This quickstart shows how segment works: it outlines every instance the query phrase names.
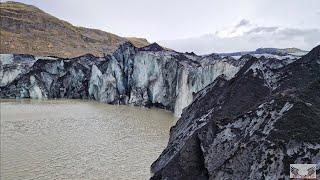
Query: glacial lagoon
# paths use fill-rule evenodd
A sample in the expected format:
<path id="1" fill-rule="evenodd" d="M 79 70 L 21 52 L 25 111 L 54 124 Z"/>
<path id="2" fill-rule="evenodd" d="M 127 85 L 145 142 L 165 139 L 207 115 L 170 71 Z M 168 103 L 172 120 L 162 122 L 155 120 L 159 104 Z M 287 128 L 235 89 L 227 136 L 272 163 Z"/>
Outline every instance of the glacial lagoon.
<path id="1" fill-rule="evenodd" d="M 150 166 L 160 154 L 167 144 L 169 136 L 169 130 L 176 120 L 172 113 L 161 109 L 157 109 L 128 106 L 109 105 L 91 101 L 77 100 L 5 100 L 1 99 L 1 179 L 124 179 L 148 179 L 150 175 Z"/>

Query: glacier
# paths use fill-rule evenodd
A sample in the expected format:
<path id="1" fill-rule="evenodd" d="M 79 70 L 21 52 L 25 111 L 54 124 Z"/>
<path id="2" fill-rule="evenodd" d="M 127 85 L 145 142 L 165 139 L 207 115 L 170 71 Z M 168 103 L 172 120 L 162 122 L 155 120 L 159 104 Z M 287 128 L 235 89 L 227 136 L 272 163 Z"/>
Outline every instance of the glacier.
<path id="1" fill-rule="evenodd" d="M 70 98 L 91 99 L 110 104 L 129 104 L 149 107 L 154 106 L 164 108 L 173 111 L 176 116 L 180 116 L 184 108 L 192 102 L 196 93 L 211 83 L 218 77 L 222 75 L 227 79 L 231 79 L 245 63 L 246 59 L 236 60 L 230 57 L 222 57 L 215 54 L 200 56 L 190 53 L 182 53 L 171 50 L 165 49 L 155 43 L 142 48 L 137 48 L 129 43 L 124 43 L 112 55 L 108 55 L 104 57 L 96 57 L 89 54 L 74 58 L 67 59 L 55 57 L 36 57 L 31 55 L 3 54 L 0 55 L 0 79 L 1 98 L 33 98 L 37 99 L 48 98 Z"/>

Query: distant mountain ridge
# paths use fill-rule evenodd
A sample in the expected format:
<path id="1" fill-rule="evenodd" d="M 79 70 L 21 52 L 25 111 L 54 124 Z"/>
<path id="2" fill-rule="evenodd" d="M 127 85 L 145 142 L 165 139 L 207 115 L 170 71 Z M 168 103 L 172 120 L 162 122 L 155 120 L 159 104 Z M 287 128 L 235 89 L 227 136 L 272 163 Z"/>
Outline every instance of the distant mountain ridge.
<path id="1" fill-rule="evenodd" d="M 8 1 L 9 2 L 0 3 L 0 16 L 1 20 L 0 31 L 1 40 L 0 53 L 31 54 L 41 56 L 54 56 L 67 58 L 80 56 L 88 53 L 97 56 L 104 56 L 104 54 L 111 54 L 122 44 L 129 41 L 136 47 L 141 47 L 149 45 L 148 41 L 142 38 L 130 37 L 126 38 L 110 33 L 95 29 L 91 29 L 82 27 L 77 27 L 65 21 L 59 19 L 45 12 L 34 6 L 21 3 Z"/>
<path id="2" fill-rule="evenodd" d="M 308 51 L 303 50 L 296 48 L 286 48 L 282 49 L 276 48 L 259 48 L 254 51 L 243 51 L 227 53 L 218 53 L 219 55 L 226 56 L 242 56 L 248 54 L 252 55 L 259 54 L 268 54 L 282 56 L 291 55 L 298 56 L 302 56 L 308 53 Z"/>

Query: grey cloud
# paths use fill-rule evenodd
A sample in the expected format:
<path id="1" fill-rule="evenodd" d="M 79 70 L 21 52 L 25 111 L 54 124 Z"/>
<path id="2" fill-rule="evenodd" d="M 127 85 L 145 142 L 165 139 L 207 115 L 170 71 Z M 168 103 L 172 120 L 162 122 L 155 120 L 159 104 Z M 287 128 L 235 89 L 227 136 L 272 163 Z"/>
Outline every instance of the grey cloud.
<path id="1" fill-rule="evenodd" d="M 312 44 L 319 45 L 320 43 L 320 29 L 301 29 L 288 28 L 281 30 L 278 34 L 278 38 L 281 40 L 291 41 L 289 40 L 296 41 L 303 41 L 303 43 L 308 44 Z"/>
<path id="2" fill-rule="evenodd" d="M 242 19 L 235 27 L 236 28 L 249 25 L 250 23 L 250 21 L 246 19 Z"/>
<path id="3" fill-rule="evenodd" d="M 198 54 L 207 54 L 215 52 L 228 52 L 241 51 L 252 50 L 256 49 L 260 47 L 269 47 L 282 48 L 295 47 L 306 50 L 310 50 L 314 47 L 320 44 L 320 29 L 303 29 L 287 28 L 283 29 L 279 27 L 260 27 L 250 30 L 253 32 L 261 32 L 259 33 L 246 33 L 242 36 L 233 37 L 227 38 L 219 38 L 216 34 L 204 35 L 203 36 L 185 39 L 181 39 L 168 41 L 161 41 L 160 44 L 165 46 L 169 48 L 184 52 L 188 52 L 192 51 Z"/>
<path id="4" fill-rule="evenodd" d="M 285 39 L 287 38 L 300 37 L 304 37 L 312 35 L 316 35 L 320 36 L 320 29 L 305 29 L 289 28 L 284 28 L 286 29 L 282 29 L 279 33 L 280 36 Z M 320 39 L 318 38 L 320 37 L 316 38 L 314 39 Z"/>
<path id="5" fill-rule="evenodd" d="M 160 43 L 165 46 L 169 48 L 174 49 L 178 51 L 193 51 L 199 54 L 207 54 L 215 52 L 229 52 L 236 51 L 253 50 L 260 47 L 272 47 L 279 48 L 296 47 L 302 49 L 309 50 L 320 43 L 320 29 L 309 29 L 287 28 L 283 28 L 276 26 L 260 26 L 253 23 L 246 19 L 242 19 L 239 23 L 232 28 L 232 33 L 236 32 L 240 28 L 245 26 L 247 30 L 242 36 L 230 37 L 220 37 L 218 33 L 212 34 L 208 34 L 198 37 L 183 39 L 174 40 L 168 41 L 161 41 Z"/>
<path id="6" fill-rule="evenodd" d="M 255 33 L 268 32 L 273 32 L 277 30 L 279 28 L 277 27 L 258 27 L 254 28 L 247 32 L 247 34 Z"/>
<path id="7" fill-rule="evenodd" d="M 241 27 L 250 25 L 250 21 L 246 19 L 242 19 L 237 25 L 233 27 L 231 33 L 235 33 L 237 30 L 237 29 Z"/>

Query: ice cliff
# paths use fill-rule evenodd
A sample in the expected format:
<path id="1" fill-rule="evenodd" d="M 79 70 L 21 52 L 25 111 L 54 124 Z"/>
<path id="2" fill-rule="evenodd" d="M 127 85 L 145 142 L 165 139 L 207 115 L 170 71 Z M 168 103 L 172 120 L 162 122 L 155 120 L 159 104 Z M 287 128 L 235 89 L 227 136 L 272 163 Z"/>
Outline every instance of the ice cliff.
<path id="1" fill-rule="evenodd" d="M 136 48 L 129 43 L 125 43 L 114 53 L 105 57 L 96 57 L 88 54 L 80 57 L 69 59 L 65 59 L 53 57 L 36 57 L 29 55 L 5 54 L 1 54 L 0 81 L 1 98 L 73 98 L 92 99 L 111 104 L 131 104 L 141 106 L 156 106 L 165 108 L 174 111 L 175 115 L 180 116 L 184 107 L 188 105 L 193 101 L 194 95 L 206 86 L 214 81 L 218 76 L 223 75 L 228 79 L 232 78 L 238 71 L 245 61 L 239 61 L 228 57 L 224 58 L 214 54 L 203 56 L 198 56 L 192 53 L 179 53 L 171 50 L 167 50 L 155 43 L 143 48 Z"/>

